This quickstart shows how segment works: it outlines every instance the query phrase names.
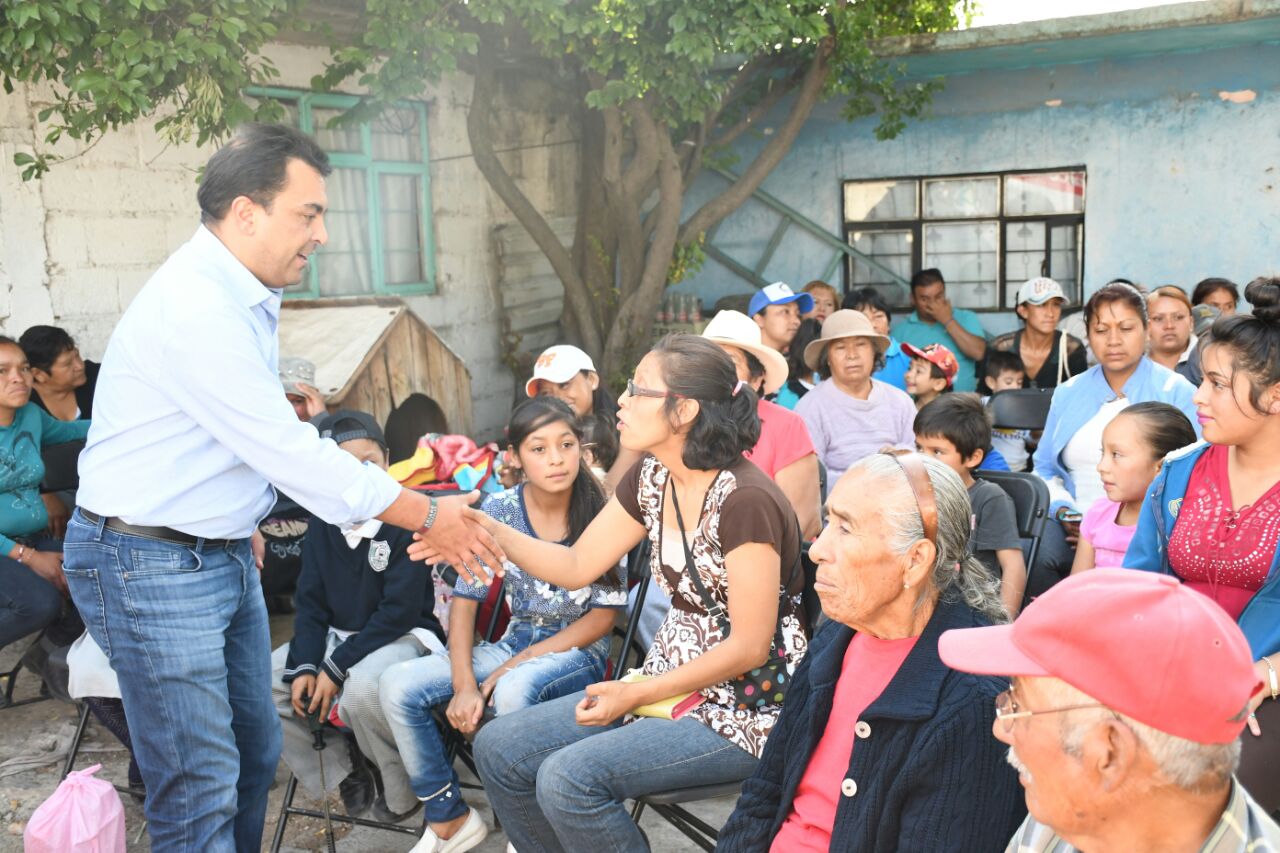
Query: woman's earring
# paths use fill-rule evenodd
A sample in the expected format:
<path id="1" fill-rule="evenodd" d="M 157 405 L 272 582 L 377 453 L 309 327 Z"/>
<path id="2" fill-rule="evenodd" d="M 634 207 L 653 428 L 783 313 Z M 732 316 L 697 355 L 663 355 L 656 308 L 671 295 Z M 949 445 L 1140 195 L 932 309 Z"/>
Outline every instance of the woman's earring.
<path id="1" fill-rule="evenodd" d="M 903 587 L 904 589 L 908 589 L 910 588 L 910 584 L 906 582 L 904 582 Z"/>

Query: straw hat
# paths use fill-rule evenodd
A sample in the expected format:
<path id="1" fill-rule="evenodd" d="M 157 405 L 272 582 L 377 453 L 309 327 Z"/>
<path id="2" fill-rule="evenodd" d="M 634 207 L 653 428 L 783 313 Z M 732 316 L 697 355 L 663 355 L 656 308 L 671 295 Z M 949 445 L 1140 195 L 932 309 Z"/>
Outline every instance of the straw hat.
<path id="1" fill-rule="evenodd" d="M 702 334 L 703 337 L 717 343 L 734 346 L 752 354 L 762 363 L 765 369 L 764 390 L 766 394 L 773 394 L 785 383 L 789 371 L 786 359 L 778 351 L 762 344 L 760 328 L 752 319 L 738 311 L 726 310 L 717 313 L 708 323 Z"/>
<path id="2" fill-rule="evenodd" d="M 821 336 L 808 344 L 805 348 L 803 355 L 806 366 L 813 370 L 817 370 L 827 344 L 834 340 L 849 337 L 865 337 L 870 339 L 878 355 L 882 355 L 888 348 L 890 338 L 875 332 L 870 321 L 862 312 L 850 309 L 842 309 L 828 316 L 822 325 Z"/>

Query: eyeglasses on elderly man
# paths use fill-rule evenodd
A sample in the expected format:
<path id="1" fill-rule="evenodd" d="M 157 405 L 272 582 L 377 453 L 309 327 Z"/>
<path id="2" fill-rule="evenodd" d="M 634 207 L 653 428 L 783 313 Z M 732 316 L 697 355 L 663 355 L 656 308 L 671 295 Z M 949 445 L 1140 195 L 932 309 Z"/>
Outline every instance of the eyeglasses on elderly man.
<path id="1" fill-rule="evenodd" d="M 1128 569 L 1097 569 L 1066 579 L 1030 604 L 1014 624 L 950 631 L 940 638 L 941 659 L 956 670 L 1012 677 L 1012 688 L 997 696 L 994 738 L 1008 746 L 1007 762 L 1018 770 L 1029 814 L 1010 842 L 1008 850 L 1059 853 L 1087 850 L 1234 851 L 1280 849 L 1280 829 L 1235 777 L 1241 753 L 1240 737 L 1262 688 L 1247 640 L 1229 615 L 1215 602 L 1172 577 Z"/>

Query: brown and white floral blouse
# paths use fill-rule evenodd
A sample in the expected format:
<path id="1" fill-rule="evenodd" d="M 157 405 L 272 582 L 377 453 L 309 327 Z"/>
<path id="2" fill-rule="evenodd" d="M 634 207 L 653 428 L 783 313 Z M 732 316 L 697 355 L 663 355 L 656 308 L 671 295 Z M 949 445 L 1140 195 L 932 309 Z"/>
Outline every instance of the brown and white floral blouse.
<path id="1" fill-rule="evenodd" d="M 776 549 L 781 557 L 780 626 L 790 674 L 808 650 L 801 610 L 802 573 L 798 559 L 801 541 L 796 515 L 782 492 L 759 468 L 745 459 L 718 473 L 706 495 L 695 534 L 690 532 L 688 541 L 700 579 L 714 601 L 728 607 L 728 582 L 724 555 L 747 543 L 764 543 Z M 652 575 L 673 604 L 656 635 L 642 668 L 646 675 L 661 675 L 689 662 L 721 642 L 725 636 L 715 618 L 708 614 L 698 591 L 687 575 L 686 559 L 673 518 L 667 526 L 662 523 L 662 510 L 669 471 L 652 456 L 645 456 L 620 482 L 614 494 L 627 512 L 646 527 L 651 545 Z M 725 682 L 701 690 L 707 700 L 688 714 L 744 750 L 759 757 L 782 708 L 779 704 L 755 710 L 736 710 L 731 683 Z M 685 523 L 692 522 L 688 508 L 684 508 Z"/>

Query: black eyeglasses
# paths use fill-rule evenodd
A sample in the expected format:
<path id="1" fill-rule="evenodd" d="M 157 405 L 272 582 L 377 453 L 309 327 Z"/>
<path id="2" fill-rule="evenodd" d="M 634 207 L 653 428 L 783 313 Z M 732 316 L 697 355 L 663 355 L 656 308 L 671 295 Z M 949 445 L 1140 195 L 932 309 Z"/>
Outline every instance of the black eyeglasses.
<path id="1" fill-rule="evenodd" d="M 634 381 L 628 379 L 626 387 L 626 394 L 632 397 L 644 397 L 660 399 L 669 397 L 674 398 L 683 399 L 684 395 L 672 392 L 649 389 L 636 385 Z"/>

